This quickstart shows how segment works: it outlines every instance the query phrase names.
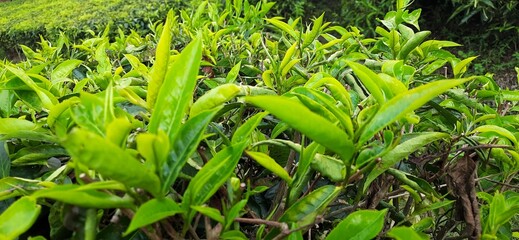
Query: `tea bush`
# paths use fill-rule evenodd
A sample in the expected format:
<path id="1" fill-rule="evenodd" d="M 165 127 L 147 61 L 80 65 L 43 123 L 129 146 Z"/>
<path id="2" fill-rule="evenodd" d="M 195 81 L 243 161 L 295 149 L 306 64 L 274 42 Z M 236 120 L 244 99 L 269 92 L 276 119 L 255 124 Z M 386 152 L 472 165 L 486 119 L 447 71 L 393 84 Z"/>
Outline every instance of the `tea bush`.
<path id="1" fill-rule="evenodd" d="M 286 239 L 367 239 L 380 238 L 403 239 L 508 239 L 516 233 L 509 221 L 519 214 L 518 178 L 519 162 L 517 105 L 519 92 L 501 89 L 490 76 L 470 76 L 467 70 L 475 57 L 460 58 L 444 49 L 460 46 L 456 42 L 427 39 L 431 32 L 419 29 L 420 10 L 407 10 L 409 1 L 399 0 L 374 30 L 376 37 L 365 37 L 357 27 L 347 28 L 324 21 L 323 15 L 313 19 L 310 25 L 303 24 L 300 18 L 288 20 L 266 16 L 275 4 L 265 1 L 252 5 L 246 0 L 228 0 L 224 2 L 202 1 L 192 9 L 170 12 L 165 23 L 154 24 L 149 35 L 120 32 L 114 39 L 108 38 L 108 30 L 70 45 L 65 34 L 55 42 L 42 41 L 39 49 L 23 48 L 26 60 L 18 63 L 4 62 L 0 65 L 0 160 L 0 239 L 26 238 L 42 234 L 34 239 Z M 47 222 L 48 228 L 38 232 L 36 221 Z"/>
<path id="2" fill-rule="evenodd" d="M 68 36 L 74 39 L 91 36 L 88 32 L 92 31 L 97 32 L 102 31 L 108 24 L 125 29 L 131 29 L 145 33 L 148 29 L 148 24 L 163 18 L 169 8 L 181 6 L 182 1 L 176 0 L 166 0 L 138 1 L 134 0 L 124 1 L 120 0 L 107 2 L 98 0 L 84 1 L 75 1 L 71 0 L 63 1 L 40 0 L 36 1 L 27 1 L 15 0 L 7 2 L 0 3 L 2 14 L 0 14 L 0 52 L 10 52 L 20 44 L 36 47 L 35 43 L 40 39 L 40 35 L 50 40 L 56 40 L 61 32 L 66 32 Z M 0 59 L 6 56 L 0 55 Z"/>

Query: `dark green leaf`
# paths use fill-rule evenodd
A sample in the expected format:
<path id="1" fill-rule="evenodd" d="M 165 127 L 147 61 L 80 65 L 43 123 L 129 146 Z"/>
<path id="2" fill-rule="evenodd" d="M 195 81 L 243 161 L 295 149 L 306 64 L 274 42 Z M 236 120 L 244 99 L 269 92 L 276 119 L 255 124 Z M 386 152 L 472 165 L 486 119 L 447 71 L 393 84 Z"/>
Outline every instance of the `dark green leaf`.
<path id="1" fill-rule="evenodd" d="M 362 145 L 382 129 L 422 106 L 433 98 L 449 89 L 466 82 L 473 78 L 466 78 L 464 79 L 458 79 L 444 80 L 428 83 L 398 95 L 383 104 L 371 119 L 360 132 L 360 135 L 357 144 Z"/>
<path id="2" fill-rule="evenodd" d="M 0 179 L 10 176 L 11 161 L 8 154 L 6 146 L 5 141 L 0 141 Z"/>
<path id="3" fill-rule="evenodd" d="M 53 157 L 60 156 L 64 156 L 68 155 L 67 151 L 63 148 L 56 145 L 42 144 L 40 145 L 32 146 L 23 148 L 18 151 L 10 156 L 13 165 L 21 165 L 42 164 L 46 164 L 48 158 Z"/>
<path id="4" fill-rule="evenodd" d="M 324 211 L 328 205 L 330 203 L 338 196 L 342 189 L 342 187 L 338 187 L 330 185 L 327 185 L 315 190 L 310 193 L 295 203 L 286 210 L 284 214 L 280 217 L 280 221 L 290 223 L 294 222 L 299 226 L 304 226 L 310 224 L 314 222 L 316 217 Z"/>
<path id="5" fill-rule="evenodd" d="M 209 111 L 205 111 L 188 120 L 184 125 L 182 125 L 179 133 L 175 139 L 173 140 L 171 150 L 166 159 L 166 162 L 161 167 L 161 171 L 163 182 L 162 192 L 166 193 L 174 182 L 187 161 L 196 150 L 209 123 L 220 108 L 216 108 Z"/>
<path id="6" fill-rule="evenodd" d="M 185 192 L 181 208 L 188 212 L 187 219 L 188 223 L 192 218 L 194 213 L 191 211 L 190 206 L 202 205 L 204 203 L 218 190 L 218 188 L 224 184 L 232 174 L 239 160 L 246 145 L 246 142 L 241 142 L 228 147 L 219 152 L 200 170 L 190 182 Z"/>
<path id="7" fill-rule="evenodd" d="M 449 134 L 436 132 L 420 132 L 422 133 L 411 134 L 407 135 L 407 139 L 403 142 L 387 153 L 381 157 L 382 161 L 368 174 L 364 187 L 364 192 L 372 181 L 388 169 L 404 159 L 411 154 L 426 145 L 432 142 L 441 139 L 449 138 Z"/>
<path id="8" fill-rule="evenodd" d="M 268 113 L 264 112 L 262 113 L 258 113 L 252 117 L 251 117 L 241 126 L 236 130 L 232 138 L 231 143 L 235 144 L 246 141 L 261 121 Z"/>
<path id="9" fill-rule="evenodd" d="M 125 236 L 139 228 L 146 226 L 166 218 L 183 212 L 178 204 L 172 200 L 168 198 L 157 198 L 149 201 L 140 206 L 136 212 L 130 224 L 124 234 Z"/>
<path id="10" fill-rule="evenodd" d="M 362 240 L 367 240 L 375 238 L 382 229 L 383 228 L 385 216 L 387 212 L 387 209 L 381 211 L 373 210 L 360 210 L 352 213 L 345 219 L 338 224 L 328 235 L 326 239 L 329 240 L 339 239 Z"/>

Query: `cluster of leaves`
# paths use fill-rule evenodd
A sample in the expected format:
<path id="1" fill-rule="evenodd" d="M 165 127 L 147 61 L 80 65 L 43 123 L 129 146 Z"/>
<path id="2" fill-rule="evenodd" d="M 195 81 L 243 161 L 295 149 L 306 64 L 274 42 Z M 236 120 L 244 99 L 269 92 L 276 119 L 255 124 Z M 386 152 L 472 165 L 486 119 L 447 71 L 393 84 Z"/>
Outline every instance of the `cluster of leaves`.
<path id="1" fill-rule="evenodd" d="M 519 16 L 517 10 L 519 6 L 517 1 L 486 0 L 482 1 L 476 0 L 437 0 L 433 2 L 427 1 L 417 1 L 417 6 L 424 8 L 424 17 L 422 23 L 435 31 L 435 35 L 440 38 L 448 38 L 462 44 L 465 52 L 476 52 L 481 56 L 476 62 L 489 72 L 493 72 L 502 75 L 502 71 L 508 73 L 514 66 L 519 66 L 519 58 L 515 57 L 519 50 L 516 36 L 519 31 Z M 499 78 L 505 78 L 509 82 L 516 82 L 506 75 Z M 476 69 L 480 72 L 484 69 Z M 517 84 L 505 84 L 508 86 Z"/>
<path id="2" fill-rule="evenodd" d="M 66 32 L 69 37 L 78 38 L 83 38 L 87 36 L 89 31 L 93 31 L 98 32 L 103 30 L 106 26 L 110 24 L 119 26 L 124 29 L 133 29 L 137 31 L 143 31 L 148 29 L 147 25 L 152 21 L 163 19 L 167 12 L 167 9 L 180 6 L 181 1 L 173 0 L 165 1 L 161 0 L 145 1 L 147 2 L 133 0 L 127 1 L 120 0 L 107 2 L 98 0 L 86 1 L 53 1 L 49 0 L 27 1 L 16 0 L 7 2 L 0 3 L 0 10 L 4 13 L 0 17 L 0 58 L 4 58 L 6 53 L 20 44 L 30 45 L 32 48 L 37 46 L 33 44 L 40 39 L 40 35 L 50 40 L 55 41 L 61 32 Z"/>
<path id="3" fill-rule="evenodd" d="M 430 32 L 419 29 L 420 10 L 406 10 L 409 1 L 399 0 L 394 11 L 388 12 L 375 31 L 378 37 L 366 38 L 356 27 L 346 28 L 325 22 L 322 15 L 306 26 L 298 19 L 264 18 L 274 4 L 266 1 L 252 5 L 246 0 L 228 0 L 223 3 L 203 1 L 195 9 L 169 13 L 165 23 L 154 25 L 151 36 L 121 33 L 113 41 L 107 37 L 108 32 L 73 45 L 62 35 L 55 45 L 43 40 L 40 50 L 23 49 L 28 60 L 18 63 L 3 62 L 0 69 L 0 141 L 0 198 L 3 210 L 0 216 L 0 238 L 7 239 L 33 235 L 35 221 L 44 209 L 48 209 L 48 238 L 121 239 L 205 238 L 210 239 L 315 239 L 371 239 L 377 237 L 400 239 L 442 239 L 449 237 L 479 239 L 511 238 L 513 230 L 509 220 L 519 213 L 519 193 L 510 190 L 517 188 L 519 165 L 518 127 L 519 92 L 500 89 L 490 76 L 465 76 L 473 57 L 460 59 L 443 48 L 459 46 L 452 41 L 426 40 Z"/>
<path id="4" fill-rule="evenodd" d="M 479 20 L 483 22 L 497 22 L 501 31 L 513 29 L 517 30 L 519 27 L 519 22 L 517 19 L 517 8 L 519 3 L 514 1 L 492 0 L 484 0 L 480 1 L 474 0 L 449 0 L 456 9 L 452 14 L 450 18 L 452 19 L 458 17 L 460 18 L 460 23 L 468 23 L 473 18 L 479 17 Z"/>
<path id="5" fill-rule="evenodd" d="M 276 1 L 276 7 L 271 13 L 271 15 L 288 17 L 302 17 L 303 22 L 309 22 L 312 18 L 308 16 L 317 17 L 324 12 L 326 13 L 325 20 L 333 22 L 336 24 L 346 26 L 354 26 L 362 30 L 364 35 L 375 36 L 374 30 L 377 23 L 377 19 L 382 19 L 385 13 L 394 8 L 394 1 L 362 0 L 355 1 L 347 0 L 328 1 L 316 0 L 288 0 L 286 1 Z M 259 0 L 253 0 L 250 2 L 259 2 Z"/>

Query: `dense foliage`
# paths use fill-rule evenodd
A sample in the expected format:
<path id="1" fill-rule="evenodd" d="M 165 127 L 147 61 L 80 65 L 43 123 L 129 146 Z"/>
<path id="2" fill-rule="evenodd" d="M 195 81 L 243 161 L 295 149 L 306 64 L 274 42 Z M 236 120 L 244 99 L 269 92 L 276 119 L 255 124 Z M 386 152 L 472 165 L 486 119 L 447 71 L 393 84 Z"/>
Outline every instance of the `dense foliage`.
<path id="1" fill-rule="evenodd" d="M 150 23 L 164 18 L 168 8 L 175 6 L 180 6 L 180 1 L 174 0 L 153 0 L 149 1 L 127 0 L 104 1 L 100 0 L 79 1 L 71 0 L 59 1 L 45 0 L 29 1 L 16 0 L 1 3 L 0 26 L 0 59 L 5 57 L 21 44 L 37 47 L 34 43 L 40 40 L 40 35 L 55 42 L 61 32 L 65 32 L 69 38 L 77 39 L 91 36 L 90 31 L 99 32 L 104 30 L 107 25 L 114 25 L 126 29 L 132 29 L 141 32 L 146 32 Z"/>
<path id="2" fill-rule="evenodd" d="M 499 84 L 505 87 L 517 88 L 517 82 L 514 76 L 513 67 L 519 65 L 519 44 L 518 40 L 519 28 L 519 1 L 497 0 L 415 0 L 409 9 L 422 9 L 421 26 L 432 31 L 431 39 L 448 39 L 464 45 L 456 50 L 461 55 L 466 57 L 476 55 L 480 56 L 474 62 L 473 68 L 468 71 L 478 74 L 494 73 Z M 284 16 L 288 18 L 295 16 L 302 17 L 303 22 L 311 21 L 312 17 L 317 17 L 326 12 L 325 20 L 333 22 L 342 26 L 354 26 L 362 30 L 363 35 L 371 37 L 376 35 L 375 28 L 379 20 L 384 18 L 386 12 L 394 9 L 394 1 L 386 0 L 358 0 L 354 1 L 348 0 L 325 1 L 319 0 L 287 0 L 278 2 L 277 6 L 273 11 L 276 16 Z"/>
<path id="3" fill-rule="evenodd" d="M 484 239 L 510 239 L 516 234 L 519 195 L 516 191 L 519 181 L 518 110 L 519 92 L 501 89 L 490 76 L 470 76 L 468 68 L 475 57 L 460 58 L 445 49 L 459 46 L 456 42 L 428 39 L 431 32 L 419 29 L 420 10 L 408 10 L 409 1 L 399 0 L 374 29 L 375 37 L 365 37 L 357 27 L 343 27 L 325 22 L 323 14 L 305 25 L 300 18 L 286 20 L 266 15 L 275 5 L 265 0 L 253 5 L 246 0 L 199 1 L 195 8 L 169 13 L 165 23 L 153 24 L 150 35 L 120 32 L 112 39 L 107 31 L 73 44 L 64 33 L 55 41 L 42 40 L 40 49 L 22 48 L 27 60 L 16 63 L 6 61 L 0 64 L 0 214 L 0 239 L 13 239 L 41 235 L 32 239 L 285 239 L 438 239 L 455 238 Z"/>

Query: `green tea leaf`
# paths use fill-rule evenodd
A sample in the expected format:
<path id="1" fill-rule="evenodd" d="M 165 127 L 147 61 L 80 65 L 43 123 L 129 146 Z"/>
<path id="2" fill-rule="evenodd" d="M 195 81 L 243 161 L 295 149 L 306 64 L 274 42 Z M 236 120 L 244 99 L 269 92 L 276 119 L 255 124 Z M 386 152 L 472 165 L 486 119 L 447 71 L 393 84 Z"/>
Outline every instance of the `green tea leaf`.
<path id="1" fill-rule="evenodd" d="M 80 102 L 79 98 L 75 97 L 74 97 L 63 101 L 57 104 L 51 109 L 50 108 L 49 114 L 47 118 L 47 122 L 49 126 L 49 127 L 53 127 L 56 121 L 57 121 L 61 114 L 62 114 L 71 108 L 69 107 Z"/>
<path id="2" fill-rule="evenodd" d="M 395 227 L 390 230 L 387 234 L 387 236 L 397 240 L 404 240 L 411 239 L 422 240 L 426 240 L 430 238 L 426 235 L 422 233 L 416 232 L 413 228 L 409 227 L 404 227 L 400 226 L 402 227 Z"/>
<path id="3" fill-rule="evenodd" d="M 321 173 L 322 176 L 328 177 L 331 181 L 338 182 L 343 181 L 345 177 L 346 173 L 346 168 L 343 162 L 338 159 L 326 155 L 320 154 L 316 154 L 313 161 L 311 163 L 311 167 L 317 171 Z"/>
<path id="4" fill-rule="evenodd" d="M 157 134 L 159 130 L 164 131 L 168 136 L 172 143 L 179 130 L 187 109 L 192 99 L 192 95 L 196 84 L 196 79 L 202 56 L 202 40 L 195 39 L 184 49 L 178 58 L 167 71 L 165 80 L 161 86 L 153 112 L 148 127 L 149 132 Z"/>
<path id="5" fill-rule="evenodd" d="M 514 145 L 514 146 L 519 147 L 518 144 L 517 140 L 513 133 L 512 133 L 508 130 L 502 127 L 494 125 L 484 125 L 478 127 L 472 131 L 470 132 L 473 133 L 484 133 L 489 132 L 494 133 L 511 141 Z"/>
<path id="6" fill-rule="evenodd" d="M 228 72 L 225 83 L 233 83 L 235 82 L 237 77 L 239 76 L 239 72 L 241 68 L 241 61 L 239 62 Z"/>
<path id="7" fill-rule="evenodd" d="M 258 113 L 252 117 L 251 117 L 241 126 L 235 131 L 231 140 L 232 144 L 235 144 L 246 141 L 261 121 L 268 113 L 266 112 L 261 112 L 263 113 Z"/>
<path id="8" fill-rule="evenodd" d="M 157 169 L 161 169 L 167 158 L 170 150 L 170 145 L 168 137 L 166 136 L 164 132 L 159 132 L 158 135 L 148 133 L 144 133 L 137 135 L 136 140 L 137 145 L 137 149 L 140 155 L 144 157 L 148 166 L 152 166 L 153 172 L 157 172 Z"/>
<path id="9" fill-rule="evenodd" d="M 288 48 L 279 66 L 278 73 L 281 73 L 287 66 L 292 60 L 293 62 L 292 58 L 296 52 L 296 51 L 298 44 L 297 42 L 292 45 L 292 46 Z M 283 77 L 286 73 L 285 74 L 281 74 Z M 301 59 L 297 60 L 298 61 Z M 295 58 L 294 60 L 296 60 Z M 290 67 L 291 69 L 291 66 Z M 288 73 L 288 70 L 287 71 Z"/>
<path id="10" fill-rule="evenodd" d="M 422 133 L 410 134 L 405 136 L 406 140 L 401 143 L 387 153 L 381 157 L 381 162 L 375 166 L 375 167 L 368 175 L 364 184 L 364 192 L 369 187 L 370 183 L 388 169 L 392 167 L 400 161 L 401 161 L 414 152 L 426 145 L 432 142 L 442 139 L 448 139 L 450 135 L 446 133 L 434 132 L 420 132 Z"/>
<path id="11" fill-rule="evenodd" d="M 311 164 L 315 157 L 317 153 L 323 150 L 323 147 L 314 141 L 302 150 L 298 150 L 302 157 L 299 160 L 298 167 L 296 168 L 296 172 L 293 177 L 294 180 L 288 196 L 287 203 L 288 205 L 292 205 L 299 197 L 302 194 L 303 188 L 307 186 L 310 176 L 311 178 L 312 173 L 310 168 Z"/>
<path id="12" fill-rule="evenodd" d="M 40 185 L 41 181 L 21 178 L 13 177 L 9 177 L 7 176 L 0 179 L 0 201 L 32 192 L 33 191 L 38 190 L 44 187 Z"/>
<path id="13" fill-rule="evenodd" d="M 279 177 L 287 182 L 289 186 L 290 186 L 292 182 L 292 178 L 291 178 L 286 170 L 282 167 L 273 159 L 268 155 L 264 153 L 260 152 L 245 151 L 250 156 L 259 164 Z"/>
<path id="14" fill-rule="evenodd" d="M 262 79 L 265 85 L 266 86 L 271 89 L 274 89 L 274 87 L 272 79 L 272 75 L 273 71 L 269 69 L 269 70 L 264 71 L 262 74 Z"/>
<path id="15" fill-rule="evenodd" d="M 159 42 L 157 45 L 155 57 L 155 62 L 150 72 L 150 76 L 151 78 L 148 84 L 147 101 L 149 109 L 154 109 L 157 100 L 157 96 L 159 95 L 168 70 L 172 35 L 171 32 L 171 21 L 173 21 L 173 13 L 171 9 L 164 25 Z M 181 68 L 176 67 L 174 71 L 180 71 Z"/>
<path id="16" fill-rule="evenodd" d="M 203 95 L 196 101 L 195 101 L 191 107 L 189 116 L 191 118 L 203 111 L 212 109 L 223 104 L 228 101 L 232 99 L 241 92 L 241 88 L 236 85 L 231 83 L 232 84 L 224 84 L 210 90 Z"/>
<path id="17" fill-rule="evenodd" d="M 133 129 L 133 127 L 130 121 L 126 118 L 122 117 L 123 118 L 117 118 L 112 121 L 107 125 L 106 132 L 106 139 L 123 149 L 127 148 L 126 147 L 126 142 L 128 137 L 130 133 Z"/>
<path id="18" fill-rule="evenodd" d="M 31 146 L 23 148 L 19 150 L 14 154 L 10 156 L 13 165 L 21 165 L 42 164 L 46 164 L 48 159 L 51 157 L 64 156 L 68 155 L 64 148 L 60 146 L 47 144 L 40 144 L 42 145 Z"/>
<path id="19" fill-rule="evenodd" d="M 463 73 L 467 70 L 467 66 L 475 59 L 478 57 L 476 56 L 474 57 L 470 57 L 463 60 L 453 66 L 453 73 L 455 77 L 461 77 Z"/>
<path id="20" fill-rule="evenodd" d="M 10 160 L 7 148 L 6 143 L 5 141 L 0 141 L 0 179 L 4 180 L 3 179 L 10 176 L 11 160 Z M 0 194 L 1 196 L 1 191 Z"/>
<path id="21" fill-rule="evenodd" d="M 112 194 L 91 189 L 83 189 L 78 185 L 68 184 L 66 185 L 57 185 L 51 188 L 39 190 L 33 193 L 31 197 L 40 198 L 47 198 L 78 206 L 90 208 L 129 208 L 133 207 L 133 200 L 130 198 L 122 198 Z"/>
<path id="22" fill-rule="evenodd" d="M 296 38 L 297 38 L 297 34 L 295 30 L 288 24 L 284 22 L 279 20 L 279 18 L 270 18 L 272 19 L 267 19 L 265 20 L 283 31 L 289 34 L 291 37 Z"/>
<path id="23" fill-rule="evenodd" d="M 303 94 L 308 97 L 318 102 L 317 107 L 324 108 L 330 112 L 334 117 L 332 122 L 339 121 L 339 122 L 345 130 L 352 138 L 354 134 L 353 131 L 353 126 L 350 115 L 348 113 L 349 109 L 342 109 L 336 104 L 337 100 L 322 92 L 316 90 L 303 87 L 295 87 L 291 91 Z"/>
<path id="24" fill-rule="evenodd" d="M 361 210 L 354 212 L 349 215 L 336 226 L 325 239 L 329 240 L 340 239 L 363 240 L 367 240 L 375 238 L 382 229 L 383 228 L 385 216 L 387 212 L 387 209 L 381 211 L 375 210 Z"/>
<path id="25" fill-rule="evenodd" d="M 360 135 L 357 144 L 362 145 L 383 128 L 402 118 L 407 114 L 419 108 L 438 95 L 456 86 L 473 79 L 471 78 L 462 79 L 442 80 L 426 84 L 400 94 L 391 99 L 380 107 L 373 117 L 364 127 L 360 132 L 359 130 Z"/>
<path id="26" fill-rule="evenodd" d="M 324 13 L 318 17 L 318 18 L 313 21 L 313 25 L 312 29 L 309 33 L 305 34 L 304 40 L 302 45 L 302 49 L 303 49 L 310 45 L 318 36 L 320 32 L 321 28 L 323 24 Z"/>
<path id="27" fill-rule="evenodd" d="M 30 121 L 24 120 L 25 119 L 7 118 L 0 118 L 0 134 L 8 134 L 17 132 L 22 131 L 38 131 L 39 127 L 38 125 Z"/>
<path id="28" fill-rule="evenodd" d="M 397 59 L 400 59 L 405 60 L 409 54 L 410 53 L 414 50 L 429 36 L 431 32 L 429 31 L 422 31 L 414 34 L 401 48 L 397 56 Z"/>
<path id="29" fill-rule="evenodd" d="M 330 203 L 338 196 L 342 189 L 342 187 L 338 187 L 330 185 L 326 185 L 317 189 L 313 191 L 290 206 L 280 218 L 279 221 L 290 223 L 294 222 L 299 226 L 304 226 L 313 223 L 316 217 L 324 211 L 328 205 Z"/>
<path id="30" fill-rule="evenodd" d="M 240 142 L 224 149 L 217 153 L 195 176 L 190 182 L 184 194 L 184 197 L 182 203 L 182 207 L 187 213 L 187 222 L 190 222 L 194 215 L 190 207 L 193 206 L 201 205 L 207 201 L 228 179 L 232 175 L 246 145 L 246 142 Z"/>
<path id="31" fill-rule="evenodd" d="M 220 239 L 225 240 L 248 240 L 249 238 L 243 233 L 239 230 L 230 230 L 232 231 L 227 231 L 223 233 L 220 235 Z"/>
<path id="32" fill-rule="evenodd" d="M 302 104 L 285 97 L 275 96 L 254 96 L 252 97 L 246 97 L 245 100 L 268 111 L 283 121 L 288 123 L 293 128 L 299 131 L 325 147 L 339 154 L 344 162 L 350 161 L 354 151 L 352 142 L 346 133 L 332 123 L 320 116 L 312 112 Z M 301 116 L 306 116 L 303 118 L 299 117 Z"/>
<path id="33" fill-rule="evenodd" d="M 218 209 L 213 208 L 205 206 L 191 206 L 191 210 L 192 209 L 220 223 L 224 223 L 225 220 Z"/>
<path id="34" fill-rule="evenodd" d="M 232 224 L 233 223 L 235 218 L 240 216 L 240 211 L 242 211 L 245 207 L 246 206 L 248 201 L 247 199 L 244 199 L 240 201 L 233 206 L 231 208 L 224 216 L 225 218 L 225 228 L 223 229 L 228 229 Z"/>
<path id="35" fill-rule="evenodd" d="M 109 124 L 103 120 L 106 115 L 108 118 L 108 114 L 105 114 L 105 105 L 104 100 L 100 97 L 96 95 L 86 92 L 81 92 L 80 101 L 82 103 L 70 106 L 71 116 L 75 123 L 81 127 L 89 130 L 96 133 L 101 136 L 105 136 L 105 124 Z"/>
<path id="36" fill-rule="evenodd" d="M 185 164 L 197 149 L 200 142 L 202 140 L 205 129 L 216 113 L 221 108 L 217 108 L 203 112 L 190 119 L 183 125 L 182 125 L 178 135 L 171 144 L 171 150 L 166 159 L 166 162 L 160 167 L 163 181 L 162 192 L 167 194 L 167 192 L 178 176 Z"/>
<path id="37" fill-rule="evenodd" d="M 106 49 L 107 49 L 109 45 L 108 38 L 104 38 L 96 48 L 95 52 L 94 57 L 97 62 L 97 64 L 96 68 L 97 72 L 101 74 L 105 74 L 106 73 L 111 74 L 112 68 L 111 62 L 110 59 L 107 54 Z"/>
<path id="38" fill-rule="evenodd" d="M 160 184 L 160 179 L 149 169 L 148 169 L 130 154 L 111 142 L 98 135 L 83 129 L 75 129 L 68 135 L 63 144 L 72 157 L 73 161 L 77 161 L 91 169 L 98 171 L 102 175 L 113 179 L 119 181 L 127 186 L 140 187 L 147 190 L 155 196 L 159 196 Z"/>
<path id="39" fill-rule="evenodd" d="M 33 225 L 41 211 L 41 206 L 37 204 L 35 199 L 30 197 L 22 197 L 16 201 L 0 215 L 0 239 L 16 239 Z"/>
<path id="40" fill-rule="evenodd" d="M 16 101 L 14 92 L 10 90 L 2 90 L 4 89 L 0 90 L 0 117 L 4 118 L 8 118 L 11 116 L 11 112 L 14 107 L 14 105 L 15 101 Z"/>
<path id="41" fill-rule="evenodd" d="M 37 85 L 23 70 L 9 66 L 6 65 L 5 68 L 12 73 L 22 80 L 30 89 L 36 93 L 43 106 L 47 109 L 51 109 L 54 105 L 58 103 L 58 101 L 55 96 L 45 89 L 42 88 Z"/>
<path id="42" fill-rule="evenodd" d="M 54 68 L 51 74 L 51 81 L 54 82 L 58 81 L 69 76 L 75 68 L 77 68 L 83 61 L 75 59 L 70 59 L 64 61 Z"/>
<path id="43" fill-rule="evenodd" d="M 123 235 L 126 236 L 137 229 L 151 224 L 161 220 L 165 218 L 170 217 L 183 212 L 179 205 L 171 199 L 167 198 L 155 198 L 145 203 L 138 208 L 129 225 L 127 229 Z"/>
<path id="44" fill-rule="evenodd" d="M 38 141 L 51 142 L 55 143 L 58 142 L 57 138 L 53 135 L 46 129 L 42 128 L 38 125 L 32 122 L 26 120 L 13 118 L 0 118 L 0 140 L 5 140 L 13 138 L 17 138 Z"/>
<path id="45" fill-rule="evenodd" d="M 129 87 L 125 87 L 127 88 L 117 88 L 117 92 L 120 96 L 125 98 L 126 99 L 130 102 L 136 105 L 140 106 L 144 108 L 148 108 L 148 106 L 147 102 L 143 99 L 133 90 Z"/>
<path id="46" fill-rule="evenodd" d="M 315 74 L 306 82 L 305 87 L 313 88 L 315 89 L 321 86 L 326 86 L 335 100 L 342 102 L 345 107 L 347 116 L 352 116 L 353 109 L 351 97 L 347 90 L 344 87 L 338 80 L 332 77 L 328 77 L 324 76 L 321 78 L 319 74 Z"/>
<path id="47" fill-rule="evenodd" d="M 374 72 L 365 66 L 361 64 L 355 62 L 347 61 L 347 63 L 366 88 L 380 105 L 384 104 L 387 100 L 393 97 L 391 92 L 382 79 Z"/>

